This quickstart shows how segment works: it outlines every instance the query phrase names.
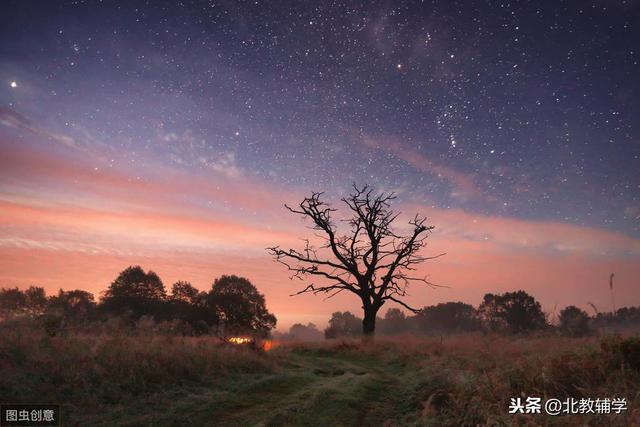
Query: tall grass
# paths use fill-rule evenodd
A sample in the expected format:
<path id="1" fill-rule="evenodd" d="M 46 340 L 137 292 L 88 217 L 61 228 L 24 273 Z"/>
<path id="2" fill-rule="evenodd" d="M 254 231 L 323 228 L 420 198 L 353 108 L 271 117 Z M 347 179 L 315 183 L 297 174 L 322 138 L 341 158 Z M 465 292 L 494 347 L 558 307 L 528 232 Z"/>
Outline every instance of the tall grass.
<path id="1" fill-rule="evenodd" d="M 367 342 L 352 340 L 321 344 L 293 344 L 288 347 L 294 351 L 312 351 L 327 357 L 370 357 L 398 378 L 404 389 L 394 391 L 408 396 L 413 411 L 400 416 L 401 425 L 576 425 L 630 425 L 633 419 L 640 426 L 640 412 L 637 408 L 640 401 L 640 340 L 636 338 L 623 338 L 619 336 L 579 338 L 564 338 L 551 335 L 516 337 L 494 335 L 469 334 L 440 338 L 397 337 Z M 627 398 L 629 411 L 622 415 L 564 415 L 553 418 L 542 415 L 509 415 L 508 410 L 510 397 L 529 397 L 549 398 Z"/>
<path id="2" fill-rule="evenodd" d="M 71 402 L 83 405 L 126 402 L 130 398 L 154 392 L 169 386 L 214 384 L 220 379 L 238 372 L 249 373 L 269 372 L 274 367 L 273 358 L 266 358 L 246 348 L 226 345 L 213 337 L 185 337 L 154 333 L 143 333 L 138 329 L 126 333 L 117 330 L 105 331 L 97 334 L 73 333 L 52 337 L 32 324 L 19 322 L 0 327 L 0 402 Z"/>
<path id="3" fill-rule="evenodd" d="M 299 386 L 294 378 L 304 378 L 304 395 L 324 395 L 331 379 L 346 375 L 355 391 L 344 396 L 332 396 L 335 406 L 344 398 L 345 408 L 362 407 L 362 411 L 376 410 L 362 419 L 373 419 L 379 412 L 390 425 L 630 425 L 640 400 L 640 339 L 618 337 L 561 338 L 556 336 L 514 337 L 475 334 L 438 338 L 396 337 L 371 341 L 342 340 L 313 343 L 279 343 L 269 352 L 258 352 L 246 347 L 225 344 L 213 337 L 184 337 L 167 334 L 144 322 L 129 330 L 114 322 L 89 331 L 76 331 L 53 337 L 32 323 L 0 324 L 0 402 L 59 403 L 72 418 L 80 414 L 125 407 L 133 401 L 176 389 L 202 388 L 221 391 L 227 400 L 247 409 L 256 403 L 250 400 L 261 394 L 247 395 L 232 386 L 240 382 L 255 381 L 260 391 L 269 384 L 288 384 L 287 390 L 269 389 L 273 401 L 286 402 Z M 510 397 L 529 396 L 546 398 L 623 397 L 628 400 L 628 414 L 621 416 L 564 416 L 553 418 L 536 415 L 509 415 L 507 411 Z M 342 413 L 332 413 L 330 407 L 323 408 L 325 419 L 343 425 L 357 425 L 357 419 L 339 419 Z M 179 399 L 191 399 L 188 390 Z M 365 388 L 358 392 L 360 381 Z M 206 403 L 214 408 L 216 401 Z"/>

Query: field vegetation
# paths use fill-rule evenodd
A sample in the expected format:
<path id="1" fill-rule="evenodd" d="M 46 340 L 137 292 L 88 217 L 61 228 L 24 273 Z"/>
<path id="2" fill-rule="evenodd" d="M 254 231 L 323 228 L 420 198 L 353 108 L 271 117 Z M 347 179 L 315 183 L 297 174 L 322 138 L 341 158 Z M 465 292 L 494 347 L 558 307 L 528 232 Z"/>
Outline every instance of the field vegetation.
<path id="1" fill-rule="evenodd" d="M 570 338 L 549 334 L 523 337 L 476 333 L 437 337 L 396 336 L 372 340 L 339 339 L 317 342 L 273 341 L 269 351 L 242 345 L 232 345 L 212 336 L 182 336 L 159 329 L 156 323 L 143 319 L 131 328 L 113 320 L 92 331 L 69 331 L 51 337 L 44 327 L 22 320 L 3 323 L 0 329 L 0 400 L 12 402 L 52 402 L 61 403 L 64 425 L 101 426 L 126 425 L 309 426 L 587 425 L 630 425 L 638 420 L 640 372 L 640 339 L 617 335 Z M 509 399 L 520 395 L 546 397 L 626 397 L 629 409 L 622 415 L 584 415 L 548 417 L 543 415 L 509 415 Z"/>

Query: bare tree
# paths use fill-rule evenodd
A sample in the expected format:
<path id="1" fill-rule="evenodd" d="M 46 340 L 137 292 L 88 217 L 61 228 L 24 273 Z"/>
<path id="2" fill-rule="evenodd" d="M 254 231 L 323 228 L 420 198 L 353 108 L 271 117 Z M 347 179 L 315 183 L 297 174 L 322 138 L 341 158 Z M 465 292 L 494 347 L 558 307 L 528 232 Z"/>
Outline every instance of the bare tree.
<path id="1" fill-rule="evenodd" d="M 423 277 L 415 277 L 412 273 L 418 264 L 443 255 L 427 257 L 420 253 L 433 226 L 425 225 L 426 219 L 418 215 L 409 221 L 412 231 L 408 236 L 397 235 L 392 226 L 399 214 L 390 209 L 390 204 L 397 197 L 392 193 L 374 194 L 372 189 L 367 186 L 360 188 L 354 185 L 354 192 L 342 199 L 350 211 L 350 218 L 342 221 L 347 222 L 349 231 L 342 235 L 331 215 L 337 210 L 322 200 L 323 193 L 315 192 L 305 198 L 295 209 L 285 205 L 288 210 L 311 220 L 317 236 L 323 243 L 316 247 L 306 238 L 303 250 L 283 249 L 278 246 L 267 248 L 276 260 L 284 265 L 293 273 L 292 278 L 303 280 L 313 277 L 320 278 L 322 283 L 312 283 L 294 295 L 305 293 L 326 294 L 330 298 L 343 291 L 352 292 L 360 298 L 364 312 L 363 331 L 364 335 L 373 335 L 375 330 L 376 314 L 384 303 L 391 300 L 415 313 L 419 311 L 403 302 L 409 283 L 418 282 L 433 287 L 437 286 Z"/>

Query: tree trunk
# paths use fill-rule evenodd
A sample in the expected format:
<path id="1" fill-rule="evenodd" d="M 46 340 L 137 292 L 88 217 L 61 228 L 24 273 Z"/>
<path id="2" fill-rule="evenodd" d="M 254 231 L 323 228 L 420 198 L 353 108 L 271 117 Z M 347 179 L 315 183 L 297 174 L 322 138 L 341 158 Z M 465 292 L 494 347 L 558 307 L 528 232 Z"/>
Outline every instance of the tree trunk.
<path id="1" fill-rule="evenodd" d="M 377 311 L 377 308 L 373 307 L 374 306 L 364 307 L 363 329 L 363 333 L 365 337 L 372 338 L 375 333 L 375 327 Z"/>

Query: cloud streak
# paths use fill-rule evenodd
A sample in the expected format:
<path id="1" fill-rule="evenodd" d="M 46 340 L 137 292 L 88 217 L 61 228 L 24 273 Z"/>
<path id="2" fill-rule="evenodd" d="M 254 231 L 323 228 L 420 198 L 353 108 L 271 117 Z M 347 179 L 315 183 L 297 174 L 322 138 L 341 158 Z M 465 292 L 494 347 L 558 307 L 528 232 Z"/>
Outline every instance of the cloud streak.
<path id="1" fill-rule="evenodd" d="M 439 209 L 418 205 L 409 205 L 402 208 L 408 212 L 416 211 L 426 214 L 436 223 L 438 239 L 444 241 L 463 241 L 473 243 L 491 243 L 505 252 L 518 251 L 531 254 L 541 253 L 551 256 L 561 256 L 567 254 L 601 257 L 640 257 L 640 240 L 613 231 L 564 223 L 555 221 L 537 221 L 476 214 L 457 209 Z"/>
<path id="2" fill-rule="evenodd" d="M 397 138 L 392 136 L 376 137 L 364 134 L 360 136 L 359 140 L 362 145 L 370 149 L 384 151 L 405 162 L 412 167 L 418 170 L 429 174 L 447 182 L 452 186 L 453 190 L 450 194 L 453 198 L 468 199 L 478 199 L 483 197 L 483 192 L 475 183 L 472 176 L 458 171 L 450 167 L 437 163 L 415 150 L 408 148 Z"/>
<path id="3" fill-rule="evenodd" d="M 0 124 L 12 128 L 27 132 L 33 135 L 62 144 L 68 147 L 75 148 L 78 146 L 74 138 L 46 130 L 34 124 L 31 120 L 11 109 L 5 108 L 0 108 Z"/>

